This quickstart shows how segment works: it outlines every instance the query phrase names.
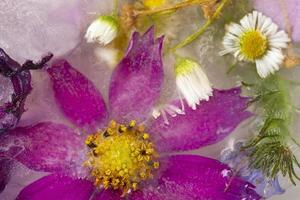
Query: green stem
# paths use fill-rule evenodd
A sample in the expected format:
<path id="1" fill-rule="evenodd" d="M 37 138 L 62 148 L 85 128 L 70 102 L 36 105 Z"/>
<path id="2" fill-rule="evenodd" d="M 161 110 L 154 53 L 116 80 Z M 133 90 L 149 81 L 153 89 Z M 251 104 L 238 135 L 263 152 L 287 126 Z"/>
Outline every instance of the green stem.
<path id="1" fill-rule="evenodd" d="M 233 70 L 237 68 L 237 62 L 234 62 L 229 68 L 226 72 L 227 75 L 231 73 Z"/>
<path id="2" fill-rule="evenodd" d="M 300 114 L 300 109 L 294 106 L 292 107 L 294 108 L 296 113 Z"/>
<path id="3" fill-rule="evenodd" d="M 120 0 L 114 0 L 113 12 L 112 13 L 113 16 L 117 16 L 118 15 L 119 1 Z"/>
<path id="4" fill-rule="evenodd" d="M 220 14 L 226 4 L 229 0 L 222 0 L 220 4 L 216 10 L 213 16 L 209 19 L 206 22 L 199 30 L 194 33 L 190 35 L 182 41 L 170 49 L 170 51 L 174 52 L 178 49 L 183 47 L 191 43 L 192 42 L 204 33 L 209 26 L 213 23 Z"/>
<path id="5" fill-rule="evenodd" d="M 291 136 L 292 141 L 299 147 L 300 147 L 300 145 L 296 139 L 292 137 Z"/>

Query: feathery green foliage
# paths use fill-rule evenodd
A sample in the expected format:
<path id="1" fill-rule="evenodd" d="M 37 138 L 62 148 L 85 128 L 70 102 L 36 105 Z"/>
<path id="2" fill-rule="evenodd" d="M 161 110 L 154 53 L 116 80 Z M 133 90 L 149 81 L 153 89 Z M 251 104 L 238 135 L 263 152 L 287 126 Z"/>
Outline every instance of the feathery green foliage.
<path id="1" fill-rule="evenodd" d="M 257 136 L 244 147 L 253 149 L 252 153 L 250 156 L 252 161 L 251 163 L 251 167 L 262 170 L 268 177 L 273 178 L 279 173 L 281 172 L 283 176 L 288 176 L 293 184 L 296 184 L 296 179 L 300 180 L 300 177 L 296 174 L 295 169 L 296 167 L 300 167 L 300 165 L 292 151 L 291 148 L 293 141 L 291 134 L 289 130 L 292 123 L 292 116 L 294 111 L 289 92 L 289 82 L 285 80 L 278 75 L 272 75 L 265 79 L 257 79 L 256 84 L 244 84 L 250 88 L 253 98 L 252 103 L 255 103 L 257 113 L 262 119 L 262 123 Z"/>

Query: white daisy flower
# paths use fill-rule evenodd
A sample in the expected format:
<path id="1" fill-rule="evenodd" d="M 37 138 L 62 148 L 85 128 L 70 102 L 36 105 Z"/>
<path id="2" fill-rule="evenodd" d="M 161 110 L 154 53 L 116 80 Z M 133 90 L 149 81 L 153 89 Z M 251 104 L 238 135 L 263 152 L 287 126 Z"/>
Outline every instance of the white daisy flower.
<path id="1" fill-rule="evenodd" d="M 102 45 L 106 45 L 110 43 L 113 39 L 114 40 L 118 33 L 118 22 L 116 18 L 112 16 L 100 16 L 99 18 L 92 22 L 93 23 L 89 26 L 85 35 L 85 37 L 88 43 L 97 42 Z"/>
<path id="2" fill-rule="evenodd" d="M 225 49 L 219 53 L 223 55 L 230 53 L 234 55 L 238 60 L 252 62 L 256 63 L 257 71 L 260 77 L 264 78 L 273 73 L 279 70 L 280 66 L 284 60 L 284 56 L 282 52 L 282 49 L 287 47 L 290 40 L 287 34 L 282 30 L 278 32 L 278 26 L 272 22 L 272 20 L 261 13 L 256 11 L 254 11 L 247 15 L 240 20 L 240 24 L 232 23 L 227 26 L 227 32 L 224 37 L 223 42 Z"/>
<path id="3" fill-rule="evenodd" d="M 213 90 L 207 76 L 198 63 L 188 58 L 183 58 L 177 57 L 176 64 L 175 63 L 176 84 L 180 93 L 184 97 L 188 104 L 192 109 L 196 109 L 196 105 L 199 105 L 201 100 L 205 100 L 208 101 L 210 96 L 212 96 L 212 92 Z"/>

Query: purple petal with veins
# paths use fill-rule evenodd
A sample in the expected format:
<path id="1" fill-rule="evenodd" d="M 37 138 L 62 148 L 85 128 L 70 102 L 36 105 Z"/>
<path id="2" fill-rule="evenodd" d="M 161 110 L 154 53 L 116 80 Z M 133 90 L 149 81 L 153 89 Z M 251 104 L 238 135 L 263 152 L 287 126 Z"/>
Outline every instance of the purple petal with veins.
<path id="1" fill-rule="evenodd" d="M 136 31 L 133 35 L 126 55 L 114 71 L 111 79 L 109 91 L 109 102 L 111 117 L 119 122 L 126 123 L 133 119 L 134 119 L 140 122 L 144 121 L 148 116 L 153 106 L 159 98 L 163 79 L 162 59 L 161 54 L 163 38 L 154 39 L 154 31 L 151 27 L 142 37 Z"/>
<path id="2" fill-rule="evenodd" d="M 231 175 L 234 173 L 227 166 L 216 160 L 199 156 L 191 155 L 180 155 L 176 156 L 172 156 L 166 159 L 162 163 L 162 170 L 164 166 L 165 168 L 157 183 L 149 184 L 139 191 L 133 194 L 132 199 L 135 200 L 171 200 L 175 199 L 186 200 L 204 199 L 219 200 L 259 200 L 260 196 L 254 191 L 254 186 L 242 180 L 238 177 Z"/>
<path id="3" fill-rule="evenodd" d="M 12 130 L 0 137 L 0 157 L 7 157 L 18 161 L 25 165 L 29 168 L 38 171 L 53 172 L 75 176 L 85 176 L 86 172 L 83 164 L 85 157 L 86 151 L 84 143 L 84 138 L 65 125 L 48 122 L 44 122 L 33 126 L 23 127 L 19 127 Z"/>
<path id="4" fill-rule="evenodd" d="M 107 118 L 107 113 L 105 104 L 103 98 L 101 94 L 90 80 L 89 80 L 81 73 L 74 68 L 65 60 L 59 60 L 54 63 L 51 68 L 47 70 L 50 77 L 52 81 L 56 99 L 61 109 L 66 116 L 73 122 L 77 125 L 81 127 L 89 126 L 93 127 L 100 123 L 105 123 Z"/>
<path id="5" fill-rule="evenodd" d="M 110 190 L 101 190 L 100 192 L 95 195 L 94 196 L 91 200 L 120 200 L 122 199 L 121 195 L 123 194 L 118 191 L 113 190 L 109 189 Z"/>
<path id="6" fill-rule="evenodd" d="M 16 200 L 89 200 L 92 195 L 94 188 L 93 183 L 83 179 L 77 179 L 65 176 L 55 175 L 57 174 L 53 174 L 44 177 L 40 179 L 25 187 L 19 194 Z"/>
<path id="7" fill-rule="evenodd" d="M 185 105 L 185 115 L 179 115 L 169 119 L 169 125 L 165 124 L 163 117 L 160 117 L 151 124 L 149 126 L 149 130 L 156 142 L 158 149 L 165 152 L 179 151 L 196 149 L 200 147 L 209 145 L 220 141 L 232 132 L 240 123 L 251 115 L 246 109 L 247 107 L 248 99 L 240 96 L 241 91 L 240 88 L 235 88 L 228 90 L 214 90 L 213 98 L 212 96 L 209 101 L 202 101 L 196 110 L 191 109 L 189 106 Z"/>

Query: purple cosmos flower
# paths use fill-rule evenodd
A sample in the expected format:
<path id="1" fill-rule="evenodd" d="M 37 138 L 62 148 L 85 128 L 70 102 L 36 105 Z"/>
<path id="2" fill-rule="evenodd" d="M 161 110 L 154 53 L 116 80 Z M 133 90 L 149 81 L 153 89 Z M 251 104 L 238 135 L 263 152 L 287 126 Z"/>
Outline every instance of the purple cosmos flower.
<path id="1" fill-rule="evenodd" d="M 220 160 L 222 162 L 228 164 L 228 166 L 235 170 L 238 175 L 256 186 L 256 192 L 262 196 L 266 198 L 269 198 L 274 195 L 278 195 L 284 193 L 285 191 L 286 190 L 282 189 L 280 185 L 277 177 L 274 179 L 269 179 L 265 176 L 261 170 L 257 169 L 252 169 L 250 166 L 250 160 L 249 155 L 251 154 L 251 150 L 249 150 L 241 151 L 242 147 L 245 143 L 240 141 L 234 144 L 232 148 L 226 149 L 222 152 Z"/>
<path id="2" fill-rule="evenodd" d="M 106 107 L 101 94 L 87 78 L 64 60 L 57 62 L 47 71 L 52 81 L 57 102 L 62 111 L 71 122 L 80 129 L 73 129 L 65 125 L 52 122 L 42 122 L 32 126 L 17 128 L 0 139 L 0 156 L 12 158 L 34 170 L 50 172 L 50 174 L 25 187 L 18 195 L 17 200 L 51 200 L 55 199 L 66 200 L 96 200 L 119 199 L 123 197 L 136 200 L 158 200 L 179 199 L 183 200 L 206 199 L 223 200 L 260 199 L 260 196 L 256 194 L 252 185 L 233 175 L 229 167 L 216 160 L 194 155 L 176 155 L 177 152 L 194 149 L 218 142 L 232 132 L 239 123 L 250 115 L 246 110 L 247 99 L 240 97 L 240 88 L 222 91 L 214 90 L 214 96 L 207 102 L 203 102 L 197 110 L 193 110 L 186 105 L 185 115 L 179 115 L 169 120 L 169 125 L 165 124 L 162 116 L 155 120 L 148 116 L 159 97 L 163 81 L 163 73 L 161 53 L 162 45 L 162 38 L 154 40 L 153 28 L 142 36 L 135 32 L 125 57 L 113 72 L 109 89 L 109 106 Z M 173 102 L 174 106 L 180 102 Z M 81 130 L 79 135 L 77 130 Z"/>
<path id="3" fill-rule="evenodd" d="M 29 60 L 25 62 L 22 66 L 17 62 L 8 56 L 3 49 L 0 48 L 0 134 L 4 134 L 4 132 L 15 127 L 19 121 L 21 116 L 25 110 L 24 106 L 26 98 L 31 91 L 31 78 L 30 69 L 37 69 L 41 68 L 51 59 L 52 55 L 50 54 L 46 56 L 38 63 L 34 63 Z M 5 158 L 0 158 L 0 192 L 3 190 L 11 174 L 6 172 L 12 166 L 12 161 Z"/>

